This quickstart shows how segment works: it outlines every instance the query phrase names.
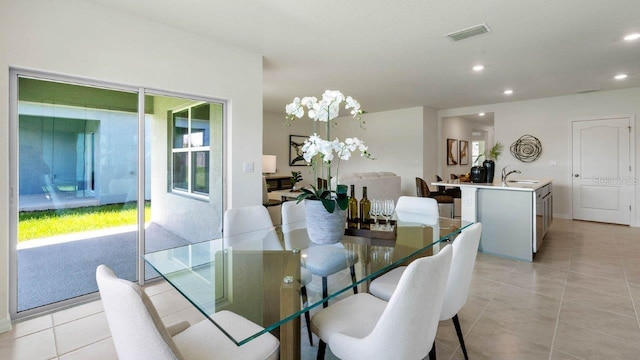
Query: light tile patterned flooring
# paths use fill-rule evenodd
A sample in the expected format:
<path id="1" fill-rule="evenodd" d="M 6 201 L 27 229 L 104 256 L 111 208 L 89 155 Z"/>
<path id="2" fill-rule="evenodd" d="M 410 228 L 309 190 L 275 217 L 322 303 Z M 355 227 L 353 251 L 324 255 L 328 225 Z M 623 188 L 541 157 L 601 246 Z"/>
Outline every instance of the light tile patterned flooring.
<path id="1" fill-rule="evenodd" d="M 474 360 L 487 359 L 538 359 L 561 360 L 590 359 L 640 359 L 640 228 L 555 219 L 541 251 L 532 263 L 518 262 L 484 254 L 478 255 L 472 286 L 467 304 L 459 314 L 470 358 Z M 62 360 L 89 359 L 96 360 L 117 358 L 100 301 L 97 301 L 15 324 L 10 332 L 0 334 L 0 359 L 58 359 Z M 202 319 L 201 315 L 166 283 L 156 283 L 146 288 L 164 321 L 170 323 L 184 319 L 193 323 Z M 463 359 L 451 321 L 440 323 L 436 343 L 438 359 Z M 302 329 L 303 358 L 314 359 L 316 347 L 309 347 L 306 338 L 306 329 Z"/>

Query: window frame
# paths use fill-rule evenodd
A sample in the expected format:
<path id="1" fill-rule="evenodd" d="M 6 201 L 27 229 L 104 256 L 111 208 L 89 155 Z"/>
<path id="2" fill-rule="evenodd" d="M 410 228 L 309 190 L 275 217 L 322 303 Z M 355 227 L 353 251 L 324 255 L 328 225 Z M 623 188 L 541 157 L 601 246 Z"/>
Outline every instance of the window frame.
<path id="1" fill-rule="evenodd" d="M 200 101 L 195 103 L 171 109 L 168 115 L 170 128 L 168 132 L 169 151 L 168 158 L 169 169 L 168 190 L 169 192 L 199 199 L 205 200 L 209 200 L 210 196 L 209 192 L 206 193 L 194 190 L 195 177 L 194 168 L 194 154 L 200 152 L 206 152 L 208 156 L 207 172 L 211 171 L 210 161 L 211 157 L 211 144 L 204 146 L 192 146 L 190 141 L 187 147 L 176 148 L 174 144 L 175 128 L 176 130 L 174 114 L 182 112 L 186 110 L 188 115 L 187 122 L 187 133 L 190 137 L 193 129 L 192 124 L 192 110 L 197 107 L 202 105 L 219 104 L 222 108 L 222 114 L 226 113 L 226 103 L 221 101 Z M 187 158 L 185 162 L 187 165 L 187 189 L 175 187 L 174 155 L 179 153 L 187 153 Z M 211 114 L 211 108 L 209 108 L 209 120 L 208 118 L 210 136 L 208 141 L 211 141 L 211 125 L 212 121 Z"/>

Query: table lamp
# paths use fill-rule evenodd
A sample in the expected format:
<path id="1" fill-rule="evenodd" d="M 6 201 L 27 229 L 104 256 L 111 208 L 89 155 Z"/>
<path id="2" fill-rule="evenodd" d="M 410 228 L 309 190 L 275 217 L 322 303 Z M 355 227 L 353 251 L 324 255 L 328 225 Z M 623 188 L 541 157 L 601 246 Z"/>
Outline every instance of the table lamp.
<path id="1" fill-rule="evenodd" d="M 277 173 L 276 172 L 276 156 L 274 155 L 262 155 L 262 170 L 263 174 Z"/>

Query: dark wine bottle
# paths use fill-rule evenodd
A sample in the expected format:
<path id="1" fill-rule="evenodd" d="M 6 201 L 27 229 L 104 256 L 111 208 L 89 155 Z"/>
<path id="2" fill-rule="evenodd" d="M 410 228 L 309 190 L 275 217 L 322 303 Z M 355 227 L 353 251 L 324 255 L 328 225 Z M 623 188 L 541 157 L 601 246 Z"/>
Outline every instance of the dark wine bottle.
<path id="1" fill-rule="evenodd" d="M 360 227 L 362 229 L 370 229 L 370 213 L 371 203 L 367 197 L 367 188 L 366 185 L 363 189 L 363 197 L 360 203 L 360 214 L 361 218 Z"/>
<path id="2" fill-rule="evenodd" d="M 353 229 L 357 229 L 359 224 L 358 211 L 358 202 L 355 196 L 355 185 L 350 185 L 350 195 L 348 205 L 348 213 L 347 217 L 348 221 L 348 228 Z"/>

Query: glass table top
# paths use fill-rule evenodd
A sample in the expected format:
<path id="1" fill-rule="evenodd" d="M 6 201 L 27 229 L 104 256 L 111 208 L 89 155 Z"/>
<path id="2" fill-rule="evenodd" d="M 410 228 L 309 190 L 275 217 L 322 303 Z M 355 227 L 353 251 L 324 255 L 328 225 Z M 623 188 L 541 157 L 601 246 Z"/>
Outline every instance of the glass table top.
<path id="1" fill-rule="evenodd" d="M 358 232 L 356 236 L 344 235 L 339 243 L 330 245 L 318 245 L 308 239 L 304 222 L 291 224 L 245 233 L 146 254 L 143 259 L 149 264 L 237 345 L 241 345 L 348 291 L 352 291 L 353 286 L 348 267 L 354 265 L 359 291 L 366 291 L 370 280 L 394 267 L 408 263 L 415 258 L 434 254 L 461 231 L 473 223 L 458 219 L 444 218 L 426 219 L 405 214 L 397 214 L 392 236 L 378 231 L 367 233 Z M 221 310 L 233 311 L 264 327 L 263 331 L 251 335 L 230 333 L 209 316 Z M 313 279 L 328 276 L 328 293 L 326 299 L 315 280 L 307 284 L 309 271 L 316 275 Z M 301 304 L 300 291 L 302 285 L 306 287 L 309 298 L 305 304 Z"/>

